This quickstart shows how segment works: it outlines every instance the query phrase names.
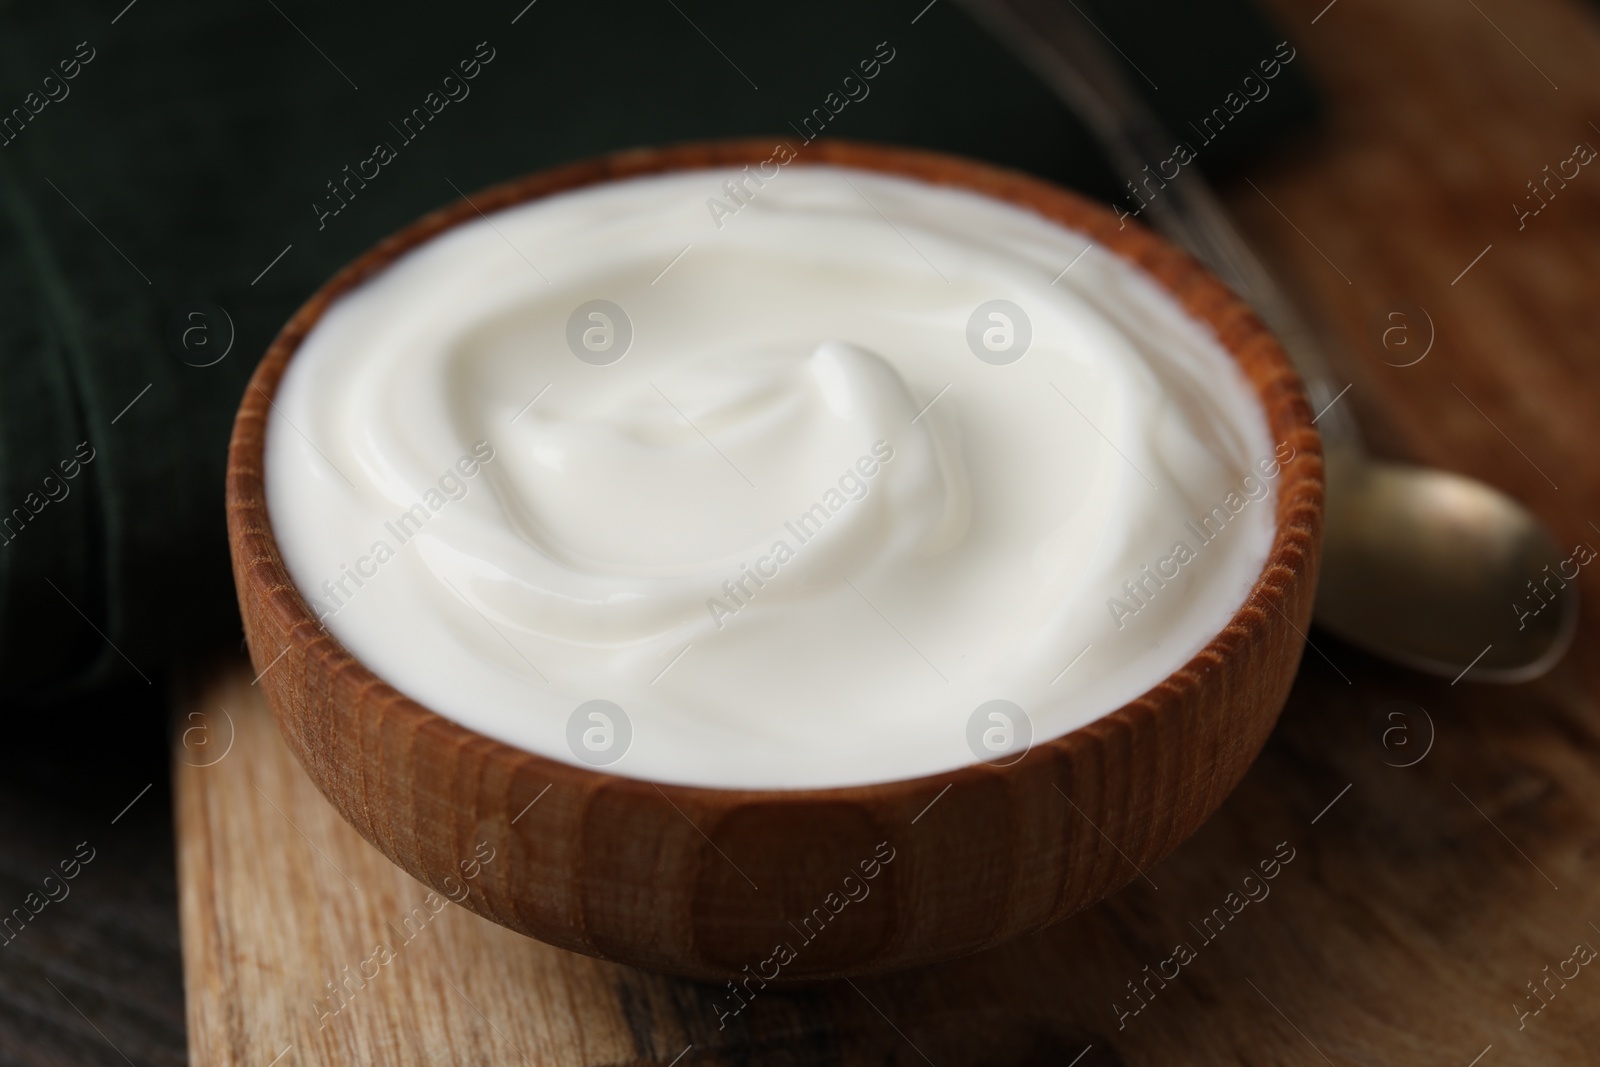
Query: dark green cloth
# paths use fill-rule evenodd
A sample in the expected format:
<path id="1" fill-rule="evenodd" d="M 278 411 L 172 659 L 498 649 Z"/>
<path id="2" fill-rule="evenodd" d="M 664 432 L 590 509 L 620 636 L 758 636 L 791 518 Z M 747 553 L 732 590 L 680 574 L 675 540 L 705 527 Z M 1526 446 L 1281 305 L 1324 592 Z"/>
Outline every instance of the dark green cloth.
<path id="1" fill-rule="evenodd" d="M 1083 130 L 1041 85 L 948 0 L 829 0 L 779 5 L 693 0 L 327 5 L 285 0 L 217 4 L 180 0 L 0 5 L 0 690 L 9 696 L 154 676 L 177 657 L 238 636 L 221 501 L 230 422 L 251 368 L 285 318 L 331 273 L 383 236 L 456 195 L 539 168 L 624 147 L 760 133 L 793 140 L 797 125 L 885 42 L 895 57 L 827 127 L 826 135 L 917 145 L 994 160 L 1110 198 L 1120 189 Z M 1212 111 L 1283 39 L 1240 0 L 1079 0 L 1140 73 L 1132 75 L 1175 130 Z M 1201 168 L 1224 169 L 1315 111 L 1302 63 L 1294 63 L 1198 157 Z M 492 52 L 462 98 L 446 106 L 406 144 L 395 127 L 466 60 Z M 335 216 L 327 185 L 369 157 L 382 141 L 398 154 Z"/>

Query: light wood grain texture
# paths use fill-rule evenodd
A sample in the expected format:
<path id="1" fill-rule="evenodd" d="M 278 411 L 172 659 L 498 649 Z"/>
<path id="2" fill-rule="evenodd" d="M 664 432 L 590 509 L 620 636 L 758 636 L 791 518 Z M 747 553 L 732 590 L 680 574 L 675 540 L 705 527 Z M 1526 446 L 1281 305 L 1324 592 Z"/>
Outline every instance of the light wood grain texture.
<path id="1" fill-rule="evenodd" d="M 1574 588 L 1585 611 L 1573 653 L 1547 680 L 1509 689 L 1454 685 L 1389 669 L 1316 632 L 1287 706 L 1260 759 L 1212 820 L 1142 879 L 1051 929 L 984 954 L 912 973 L 763 996 L 719 1033 L 712 1007 L 717 990 L 558 953 L 578 998 L 559 1014 L 543 1006 L 557 992 L 534 984 L 490 1019 L 539 1064 L 668 1063 L 693 1041 L 679 1067 L 708 1063 L 1047 1064 L 1107 1065 L 1402 1065 L 1479 1066 L 1594 1063 L 1600 1043 L 1600 978 L 1588 966 L 1520 1030 L 1513 1006 L 1534 1007 L 1525 985 L 1569 957 L 1576 940 L 1600 941 L 1600 791 L 1600 579 L 1585 571 Z M 1567 0 L 1464 2 L 1340 0 L 1312 27 L 1323 1 L 1270 0 L 1331 97 L 1327 134 L 1300 143 L 1229 191 L 1229 204 L 1350 358 L 1351 404 L 1383 451 L 1470 472 L 1525 499 L 1569 542 L 1600 521 L 1594 338 L 1600 335 L 1600 175 L 1586 172 L 1520 233 L 1509 205 L 1544 164 L 1565 156 L 1600 112 L 1600 39 L 1593 6 Z M 317 882 L 321 857 L 270 808 L 227 807 L 238 790 L 180 767 L 178 788 L 193 1063 L 262 1065 L 269 1035 L 293 1033 L 289 1019 L 245 991 L 316 987 L 349 959 L 282 936 L 334 907 L 238 883 L 237 867 L 215 867 L 201 890 L 222 895 L 207 938 L 192 897 L 194 848 L 209 848 L 192 813 L 213 810 L 217 834 L 273 856 L 272 877 Z M 453 957 L 483 983 L 469 985 L 443 968 L 393 969 L 390 997 L 416 1011 L 405 1029 L 378 1033 L 398 1063 L 525 1062 L 479 1017 L 450 1007 L 446 974 L 476 1000 L 515 953 L 553 951 L 471 919 L 507 947 Z M 1373 320 L 1405 299 L 1430 309 L 1440 338 L 1428 360 L 1404 370 L 1386 365 Z M 1297 850 L 1263 902 L 1250 904 L 1209 943 L 1192 929 L 1282 840 Z M 1180 938 L 1196 945 L 1198 957 L 1121 1028 L 1112 1002 L 1130 1005 L 1125 984 L 1168 956 Z M 322 808 L 329 836 L 316 841 L 355 876 L 359 855 L 404 884 L 301 780 L 297 795 Z M 296 775 L 284 749 L 237 750 L 217 771 Z M 1417 716 L 1385 748 L 1369 725 L 1396 699 L 1426 708 L 1433 731 Z M 614 1043 L 602 1050 L 589 996 L 610 1004 Z M 1453 288 L 1450 281 L 1490 242 L 1496 246 Z M 236 1020 L 232 1032 L 211 1023 L 221 1004 Z M 1337 263 L 1349 285 L 1294 227 Z M 298 1063 L 350 1063 L 342 1054 Z M 1553 91 L 1522 52 L 1561 86 Z M 1556 480 L 1545 483 L 1518 448 Z"/>
<path id="2" fill-rule="evenodd" d="M 285 747 L 245 663 L 235 660 L 192 690 L 175 747 L 176 804 L 192 1064 L 267 1064 L 289 1047 L 284 1063 L 475 1063 L 517 1059 L 478 1012 L 494 1019 L 534 1062 L 624 1062 L 633 1054 L 628 1028 L 606 965 L 540 945 L 445 902 L 369 847 L 319 793 Z M 372 954 L 381 943 L 393 954 L 387 964 Z"/>
<path id="3" fill-rule="evenodd" d="M 1261 573 L 1234 617 L 1193 659 L 1135 701 L 1064 737 L 1041 740 L 1010 766 L 980 764 L 914 780 L 836 789 L 778 791 L 689 788 L 630 779 L 534 755 L 461 728 L 401 694 L 356 659 L 325 629 L 290 580 L 270 527 L 261 468 L 270 398 L 293 353 L 333 300 L 423 241 L 500 208 L 603 180 L 698 167 L 757 165 L 773 154 L 770 139 L 630 152 L 509 182 L 434 213 L 358 259 L 309 300 L 272 344 L 243 398 L 229 453 L 228 518 L 242 616 L 262 689 L 301 765 L 362 836 L 419 879 L 448 892 L 479 841 L 489 838 L 501 857 L 461 890 L 464 906 L 520 932 L 594 956 L 701 978 L 791 981 L 882 972 L 978 951 L 1066 917 L 1125 883 L 1192 833 L 1234 787 L 1266 739 L 1288 692 L 1309 620 L 1321 531 L 1322 465 L 1312 414 L 1282 351 L 1251 311 L 1182 251 L 1071 193 L 1022 175 L 933 153 L 818 141 L 788 167 L 836 163 L 979 191 L 1087 233 L 1102 247 L 1137 264 L 1215 332 L 1260 397 L 1277 454 L 1274 539 Z M 916 822 L 937 801 L 938 816 Z"/>

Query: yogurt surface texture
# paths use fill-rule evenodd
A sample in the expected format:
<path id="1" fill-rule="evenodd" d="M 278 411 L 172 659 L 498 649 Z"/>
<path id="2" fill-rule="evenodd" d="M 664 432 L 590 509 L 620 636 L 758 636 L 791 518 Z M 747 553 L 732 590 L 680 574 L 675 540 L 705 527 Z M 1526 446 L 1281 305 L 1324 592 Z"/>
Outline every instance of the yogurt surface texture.
<path id="1" fill-rule="evenodd" d="M 595 185 L 475 219 L 421 245 L 332 305 L 289 363 L 269 418 L 265 477 L 272 528 L 294 582 L 337 640 L 395 688 L 462 726 L 554 759 L 648 780 L 714 787 L 798 788 L 869 784 L 1018 759 L 1029 746 L 1087 724 L 1149 690 L 1205 646 L 1241 605 L 1264 565 L 1274 532 L 1275 483 L 1294 452 L 1272 441 L 1255 392 L 1216 339 L 1141 271 L 1076 232 L 986 196 L 865 171 L 793 164 L 761 182 L 745 178 L 738 212 L 717 212 L 738 172 L 696 170 Z"/>

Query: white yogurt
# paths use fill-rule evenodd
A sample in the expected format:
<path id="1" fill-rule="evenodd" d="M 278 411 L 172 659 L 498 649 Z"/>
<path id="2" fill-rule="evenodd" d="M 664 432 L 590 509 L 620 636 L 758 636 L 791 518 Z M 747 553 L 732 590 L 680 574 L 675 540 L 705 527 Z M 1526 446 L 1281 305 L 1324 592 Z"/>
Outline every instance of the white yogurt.
<path id="1" fill-rule="evenodd" d="M 651 780 L 719 787 L 817 788 L 906 778 L 1018 755 L 1023 746 L 1085 725 L 1148 690 L 1202 649 L 1241 604 L 1264 564 L 1273 532 L 1273 480 L 1293 452 L 1274 446 L 1254 392 L 1214 337 L 1141 272 L 1078 234 L 999 201 L 919 182 L 830 167 L 787 167 L 760 187 L 745 181 L 745 206 L 716 225 L 706 200 L 727 198 L 728 172 L 700 171 L 622 181 L 552 197 L 460 226 L 418 248 L 332 306 L 289 364 L 268 426 L 266 478 L 271 523 L 293 580 L 346 648 L 398 689 L 454 722 L 535 753 Z"/>

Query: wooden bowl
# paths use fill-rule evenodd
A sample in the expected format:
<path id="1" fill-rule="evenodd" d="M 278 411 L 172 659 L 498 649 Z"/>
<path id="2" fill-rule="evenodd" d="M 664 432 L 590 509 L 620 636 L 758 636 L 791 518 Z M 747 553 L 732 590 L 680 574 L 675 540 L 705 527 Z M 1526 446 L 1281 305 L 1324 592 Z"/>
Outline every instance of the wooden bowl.
<path id="1" fill-rule="evenodd" d="M 560 947 L 637 966 L 758 988 L 765 982 L 881 972 L 973 952 L 1055 922 L 1102 898 L 1147 869 L 1197 829 L 1238 783 L 1271 731 L 1294 677 L 1312 609 L 1322 523 L 1322 456 L 1306 399 L 1284 353 L 1254 314 L 1190 256 L 1096 204 L 1035 178 L 940 154 L 842 142 L 810 143 L 790 166 L 827 163 L 895 174 L 984 193 L 1077 229 L 1148 272 L 1217 335 L 1259 392 L 1274 442 L 1288 442 L 1298 455 L 1280 474 L 1271 552 L 1244 605 L 1197 656 L 1137 700 L 1078 730 L 1035 744 L 1022 760 L 1004 768 L 981 764 L 914 780 L 845 788 L 769 791 L 659 785 L 544 758 L 467 730 L 394 690 L 325 632 L 289 577 L 269 524 L 263 480 L 264 429 L 271 397 L 298 346 L 333 301 L 417 245 L 478 215 L 576 187 L 648 173 L 758 163 L 773 155 L 771 141 L 745 141 L 627 152 L 514 180 L 434 212 L 364 254 L 311 296 L 272 343 L 245 394 L 231 439 L 226 496 L 233 565 L 248 644 L 265 694 L 290 747 L 318 787 L 367 840 L 410 874 L 488 919 Z M 463 866 L 490 850 L 494 858 L 463 878 Z"/>

